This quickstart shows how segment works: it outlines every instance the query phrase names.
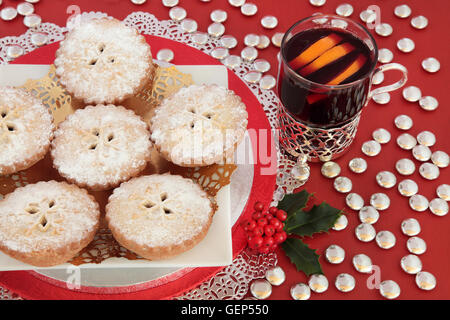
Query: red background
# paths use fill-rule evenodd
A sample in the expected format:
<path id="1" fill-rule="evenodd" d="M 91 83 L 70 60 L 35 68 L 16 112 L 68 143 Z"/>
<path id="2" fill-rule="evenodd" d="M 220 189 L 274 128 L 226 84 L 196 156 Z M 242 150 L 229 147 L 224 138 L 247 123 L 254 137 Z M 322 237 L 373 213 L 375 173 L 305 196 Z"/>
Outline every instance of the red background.
<path id="1" fill-rule="evenodd" d="M 376 230 L 391 230 L 397 237 L 397 245 L 389 250 L 380 249 L 374 242 L 368 244 L 357 241 L 353 232 L 355 226 L 359 223 L 356 212 L 346 209 L 350 225 L 343 231 L 320 235 L 306 241 L 311 247 L 317 248 L 319 255 L 332 243 L 342 246 L 346 251 L 346 260 L 340 265 L 330 265 L 320 257 L 324 271 L 330 282 L 330 289 L 323 294 L 313 294 L 312 299 L 381 299 L 377 290 L 370 290 L 366 285 L 367 275 L 358 274 L 351 265 L 351 258 L 358 253 L 367 253 L 381 269 L 381 280 L 391 279 L 396 281 L 402 289 L 401 299 L 450 299 L 450 215 L 439 217 L 433 215 L 428 211 L 419 214 L 409 208 L 407 199 L 399 195 L 396 187 L 388 190 L 382 189 L 375 182 L 375 174 L 383 169 L 395 172 L 394 163 L 402 157 L 412 158 L 411 153 L 396 146 L 395 140 L 400 132 L 393 126 L 393 119 L 400 114 L 407 114 L 413 118 L 415 126 L 408 132 L 414 135 L 426 129 L 436 134 L 437 142 L 431 149 L 450 152 L 448 99 L 449 59 L 449 43 L 446 34 L 450 2 L 446 0 L 396 0 L 388 1 L 348 0 L 344 1 L 328 0 L 324 6 L 317 8 L 310 5 L 307 0 L 253 0 L 258 6 L 258 13 L 252 17 L 244 17 L 238 9 L 230 6 L 227 0 L 213 0 L 207 3 L 196 0 L 180 0 L 180 5 L 186 9 L 189 17 L 199 22 L 199 30 L 205 31 L 210 22 L 209 12 L 220 7 L 228 12 L 228 20 L 224 23 L 227 34 L 231 34 L 238 38 L 240 44 L 230 52 L 237 55 L 243 47 L 243 37 L 249 33 L 265 34 L 269 36 L 276 32 L 283 32 L 296 21 L 315 12 L 333 13 L 338 5 L 345 2 L 352 4 L 355 10 L 351 17 L 359 21 L 358 14 L 373 3 L 381 7 L 381 22 L 391 23 L 395 32 L 385 39 L 373 33 L 379 47 L 389 48 L 394 54 L 394 61 L 405 65 L 410 73 L 407 85 L 419 86 L 423 95 L 431 95 L 438 99 L 440 106 L 435 112 L 425 112 L 415 103 L 406 102 L 399 91 L 391 94 L 391 103 L 379 106 L 371 101 L 364 111 L 357 136 L 349 152 L 337 161 L 342 167 L 342 174 L 352 179 L 354 192 L 360 193 L 367 202 L 371 194 L 383 191 L 391 197 L 391 207 L 382 213 L 380 219 L 375 226 Z M 158 19 L 168 19 L 168 11 L 159 0 L 149 0 L 145 5 L 137 6 L 126 0 L 66 1 L 43 0 L 34 6 L 38 14 L 42 16 L 44 22 L 52 22 L 61 26 L 67 19 L 66 8 L 73 3 L 79 5 L 82 11 L 101 11 L 120 19 L 135 11 L 145 11 L 153 13 Z M 417 218 L 423 227 L 419 236 L 427 242 L 428 251 L 420 257 L 426 270 L 436 275 L 438 285 L 433 291 L 427 292 L 418 289 L 414 282 L 414 276 L 405 274 L 400 267 L 400 258 L 407 254 L 406 243 L 407 237 L 400 233 L 400 221 L 410 217 Z M 345 208 L 344 196 L 333 190 L 332 181 L 320 176 L 320 166 L 316 164 L 312 166 L 311 179 L 304 187 L 310 192 L 315 192 L 317 198 L 339 208 Z M 278 252 L 279 263 L 287 273 L 287 280 L 279 287 L 274 287 L 271 299 L 290 299 L 289 289 L 294 283 L 307 281 L 303 273 L 297 271 L 282 252 Z M 371 132 L 380 127 L 388 129 L 392 135 L 392 141 L 383 146 L 381 154 L 368 160 L 360 151 L 361 144 L 371 138 Z M 450 169 L 441 169 L 441 176 L 435 181 L 426 181 L 417 172 L 410 177 L 419 184 L 419 193 L 424 195 L 430 200 L 435 197 L 436 186 L 445 183 L 449 184 Z M 338 292 L 333 283 L 336 276 L 343 271 L 355 276 L 357 283 L 355 290 L 346 294 Z M 0 36 L 19 35 L 27 31 L 19 17 L 10 22 L 0 21 Z M 348 161 L 357 156 L 364 156 L 368 161 L 369 169 L 361 175 L 351 173 L 347 168 Z M 441 62 L 441 70 L 435 74 L 426 73 L 420 66 L 421 60 L 433 56 Z M 402 37 L 409 37 L 415 41 L 416 47 L 413 52 L 405 54 L 396 49 L 395 42 Z M 261 57 L 271 62 L 272 68 L 269 73 L 276 75 L 276 55 L 279 49 L 272 46 L 259 52 Z M 261 17 L 268 14 L 275 15 L 279 21 L 278 28 L 269 31 L 262 28 L 259 22 Z M 406 2 L 414 11 L 409 19 L 401 19 L 394 16 L 393 11 L 395 6 Z M 421 14 L 429 19 L 429 26 L 423 30 L 416 30 L 409 25 L 411 17 Z M 18 1 L 4 0 L 2 8 L 7 5 L 16 5 Z M 386 77 L 384 84 L 394 79 L 395 75 Z M 175 55 L 174 64 L 178 63 Z M 403 178 L 397 175 L 399 181 Z"/>

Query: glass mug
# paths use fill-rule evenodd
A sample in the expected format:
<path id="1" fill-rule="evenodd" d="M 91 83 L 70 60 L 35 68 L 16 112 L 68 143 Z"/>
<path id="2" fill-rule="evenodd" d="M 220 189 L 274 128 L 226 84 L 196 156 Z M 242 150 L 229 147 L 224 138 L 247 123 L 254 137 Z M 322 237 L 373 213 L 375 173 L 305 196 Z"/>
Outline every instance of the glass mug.
<path id="1" fill-rule="evenodd" d="M 360 24 L 352 20 L 338 16 L 318 14 L 301 20 L 293 25 L 285 34 L 281 45 L 278 75 L 278 93 L 281 103 L 278 109 L 278 115 L 280 143 L 284 150 L 294 157 L 305 156 L 311 161 L 327 161 L 337 158 L 347 150 L 355 136 L 362 109 L 374 95 L 400 89 L 407 82 L 407 71 L 405 67 L 396 63 L 383 64 L 377 68 L 378 54 L 377 44 L 368 30 Z M 403 77 L 395 83 L 372 90 L 372 78 L 375 73 L 398 69 Z"/>

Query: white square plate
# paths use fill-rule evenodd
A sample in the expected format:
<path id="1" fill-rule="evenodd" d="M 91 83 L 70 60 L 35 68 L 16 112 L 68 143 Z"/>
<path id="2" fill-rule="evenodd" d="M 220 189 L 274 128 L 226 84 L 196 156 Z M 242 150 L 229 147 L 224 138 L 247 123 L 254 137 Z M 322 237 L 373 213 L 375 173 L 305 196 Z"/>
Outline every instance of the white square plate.
<path id="1" fill-rule="evenodd" d="M 223 266 L 231 264 L 232 260 L 232 245 L 230 215 L 230 186 L 228 185 L 220 190 L 216 197 L 218 208 L 210 228 L 205 238 L 196 246 L 190 250 L 178 256 L 171 259 L 158 261 L 138 260 L 129 260 L 125 258 L 111 258 L 104 261 L 100 264 L 86 264 L 80 265 L 80 268 L 86 269 L 99 268 L 114 268 L 155 267 L 159 268 L 172 267 L 192 267 Z M 44 77 L 49 70 L 49 65 L 0 65 L 0 85 L 20 86 L 24 84 L 27 79 L 38 79 Z M 228 87 L 228 76 L 226 67 L 222 66 L 208 65 L 181 65 L 176 67 L 181 72 L 191 74 L 196 84 L 217 84 L 223 86 Z M 36 269 L 34 267 L 11 258 L 0 251 L 0 271 L 17 270 L 23 270 Z M 48 268 L 40 268 L 40 270 L 47 269 L 60 269 L 67 268 L 71 264 L 65 264 Z"/>

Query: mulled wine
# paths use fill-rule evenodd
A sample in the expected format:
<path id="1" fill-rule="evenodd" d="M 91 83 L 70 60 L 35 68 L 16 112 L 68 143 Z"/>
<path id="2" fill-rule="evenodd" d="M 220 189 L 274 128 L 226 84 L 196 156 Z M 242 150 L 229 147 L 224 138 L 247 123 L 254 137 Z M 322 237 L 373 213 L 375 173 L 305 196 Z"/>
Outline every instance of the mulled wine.
<path id="1" fill-rule="evenodd" d="M 278 93 L 282 103 L 289 112 L 295 119 L 312 127 L 329 128 L 335 127 L 347 122 L 355 116 L 366 103 L 370 87 L 370 74 L 373 70 L 376 57 L 368 45 L 351 33 L 342 29 L 327 27 L 321 27 L 304 30 L 294 35 L 286 42 L 281 51 L 283 62 L 280 66 Z"/>

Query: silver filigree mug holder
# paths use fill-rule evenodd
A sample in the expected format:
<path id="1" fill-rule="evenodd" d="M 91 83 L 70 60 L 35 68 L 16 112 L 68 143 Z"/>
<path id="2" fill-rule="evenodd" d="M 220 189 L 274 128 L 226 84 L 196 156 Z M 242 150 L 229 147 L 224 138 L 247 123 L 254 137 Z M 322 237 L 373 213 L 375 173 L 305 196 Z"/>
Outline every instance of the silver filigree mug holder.
<path id="1" fill-rule="evenodd" d="M 297 120 L 288 112 L 281 102 L 278 105 L 277 115 L 280 144 L 286 153 L 295 158 L 299 156 L 306 157 L 310 162 L 327 161 L 338 158 L 346 152 L 354 139 L 360 119 L 362 110 L 367 104 L 370 99 L 377 95 L 383 94 L 400 88 L 407 82 L 407 71 L 405 67 L 396 63 L 383 64 L 375 69 L 378 58 L 378 50 L 376 42 L 370 32 L 362 25 L 355 21 L 340 16 L 324 14 L 318 14 L 299 21 L 292 26 L 286 33 L 281 44 L 281 53 L 279 57 L 279 64 L 278 85 L 281 86 L 280 79 L 287 77 L 296 83 L 296 86 L 308 89 L 314 93 L 324 94 L 330 92 L 346 93 L 352 91 L 354 95 L 361 90 L 365 90 L 365 97 L 348 102 L 353 102 L 348 117 L 344 114 L 340 119 L 334 119 L 334 123 L 341 123 L 330 128 L 312 127 Z M 333 28 L 336 21 L 340 22 L 348 32 L 352 33 L 366 44 L 369 50 L 371 61 L 370 70 L 362 77 L 350 83 L 330 85 L 325 85 L 313 82 L 299 75 L 291 66 L 284 56 L 283 53 L 290 39 L 304 31 L 316 28 L 319 23 L 322 28 Z M 395 83 L 372 90 L 372 78 L 375 74 L 384 72 L 396 69 L 402 73 L 401 79 Z"/>
<path id="2" fill-rule="evenodd" d="M 295 157 L 306 156 L 310 162 L 327 161 L 337 158 L 345 153 L 353 141 L 355 137 L 358 125 L 360 120 L 361 112 L 359 112 L 348 122 L 343 125 L 334 128 L 326 129 L 310 127 L 294 119 L 286 110 L 284 106 L 280 103 L 278 111 L 279 131 L 280 144 L 285 151 Z"/>

